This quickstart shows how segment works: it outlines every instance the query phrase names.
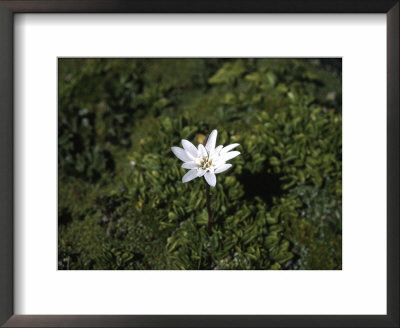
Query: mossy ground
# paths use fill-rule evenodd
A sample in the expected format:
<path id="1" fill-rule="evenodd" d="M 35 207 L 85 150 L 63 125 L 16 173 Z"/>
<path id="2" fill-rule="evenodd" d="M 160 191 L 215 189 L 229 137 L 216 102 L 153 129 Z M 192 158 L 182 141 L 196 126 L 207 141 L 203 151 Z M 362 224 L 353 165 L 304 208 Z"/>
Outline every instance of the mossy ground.
<path id="1" fill-rule="evenodd" d="M 341 83 L 341 59 L 59 59 L 59 147 L 58 154 L 59 176 L 58 215 L 59 269 L 341 269 L 342 140 Z M 202 178 L 183 185 L 181 179 L 185 171 L 170 150 L 170 146 L 178 146 L 183 138 L 198 144 L 214 129 L 219 131 L 217 144 L 239 143 L 240 156 L 232 160 L 233 168 L 217 176 L 217 187 L 212 189 L 212 206 L 216 220 L 211 234 L 207 234 L 207 213 L 205 203 L 205 183 Z"/>

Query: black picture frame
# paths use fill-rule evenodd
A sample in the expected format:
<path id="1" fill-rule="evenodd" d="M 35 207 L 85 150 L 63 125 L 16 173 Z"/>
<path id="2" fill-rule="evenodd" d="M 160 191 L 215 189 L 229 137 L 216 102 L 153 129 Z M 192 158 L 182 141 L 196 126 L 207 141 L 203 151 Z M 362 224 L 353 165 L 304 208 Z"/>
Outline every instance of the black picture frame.
<path id="1" fill-rule="evenodd" d="M 30 0 L 26 1 L 12 0 L 0 0 L 0 323 L 7 327 L 198 327 L 376 327 L 399 327 L 399 163 L 399 0 L 393 0 L 206 0 L 198 1 L 176 0 L 93 0 L 88 1 L 70 0 Z M 13 184 L 14 180 L 13 161 L 14 150 L 13 141 L 13 19 L 15 13 L 385 13 L 387 18 L 387 315 L 262 315 L 247 316 L 207 315 L 171 315 L 167 316 L 161 315 L 120 315 L 116 316 L 88 315 L 14 315 L 13 304 L 13 207 Z"/>

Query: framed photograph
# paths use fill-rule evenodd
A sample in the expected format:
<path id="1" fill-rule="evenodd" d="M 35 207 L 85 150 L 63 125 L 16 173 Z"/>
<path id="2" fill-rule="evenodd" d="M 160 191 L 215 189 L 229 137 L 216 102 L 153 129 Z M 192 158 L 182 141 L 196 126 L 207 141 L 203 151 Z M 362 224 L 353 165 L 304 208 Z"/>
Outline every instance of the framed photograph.
<path id="1" fill-rule="evenodd" d="M 0 262 L 0 323 L 6 327 L 118 327 L 201 326 L 292 327 L 311 326 L 398 327 L 399 189 L 399 1 L 317 1 L 305 2 L 290 1 L 209 3 L 113 1 L 0 1 L 1 124 L 0 131 Z"/>

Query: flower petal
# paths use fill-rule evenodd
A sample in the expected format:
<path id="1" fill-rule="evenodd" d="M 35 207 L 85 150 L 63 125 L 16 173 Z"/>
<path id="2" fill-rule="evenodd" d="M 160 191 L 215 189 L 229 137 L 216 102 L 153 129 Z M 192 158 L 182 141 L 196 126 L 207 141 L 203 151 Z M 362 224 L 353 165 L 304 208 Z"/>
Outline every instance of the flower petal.
<path id="1" fill-rule="evenodd" d="M 185 150 L 179 147 L 174 147 L 176 146 L 172 147 L 171 148 L 172 152 L 174 153 L 176 157 L 177 157 L 181 160 L 185 162 L 192 161 L 192 159 L 187 153 Z"/>
<path id="2" fill-rule="evenodd" d="M 214 151 L 216 142 L 217 134 L 217 130 L 213 130 L 210 134 L 210 136 L 209 136 L 205 147 L 208 152 L 211 153 Z"/>
<path id="3" fill-rule="evenodd" d="M 218 145 L 220 146 L 216 147 L 214 153 L 219 154 L 222 149 L 223 149 L 223 145 Z"/>
<path id="4" fill-rule="evenodd" d="M 240 153 L 239 151 L 232 151 L 230 152 L 229 152 L 220 156 L 218 160 L 220 162 L 224 161 L 224 162 L 229 160 L 241 154 Z"/>
<path id="5" fill-rule="evenodd" d="M 232 164 L 224 164 L 222 165 L 216 169 L 214 173 L 216 174 L 221 173 L 227 170 L 232 167 Z"/>
<path id="6" fill-rule="evenodd" d="M 210 186 L 215 187 L 216 183 L 216 177 L 214 173 L 212 173 L 208 172 L 204 175 L 205 179 Z"/>
<path id="7" fill-rule="evenodd" d="M 220 155 L 222 155 L 230 151 L 240 145 L 237 143 L 233 143 L 235 144 L 231 144 L 225 147 L 220 151 Z"/>
<path id="8" fill-rule="evenodd" d="M 206 171 L 202 169 L 198 169 L 198 177 L 201 177 L 205 175 Z"/>
<path id="9" fill-rule="evenodd" d="M 183 147 L 187 153 L 195 158 L 196 158 L 198 153 L 197 149 L 192 143 L 187 140 L 184 139 L 180 142 L 182 142 Z"/>
<path id="10" fill-rule="evenodd" d="M 198 165 L 193 161 L 189 162 L 186 162 L 182 164 L 182 168 L 189 169 L 197 169 Z"/>
<path id="11" fill-rule="evenodd" d="M 182 181 L 184 183 L 188 182 L 196 178 L 198 175 L 197 169 L 193 169 L 189 171 L 183 176 Z"/>
<path id="12" fill-rule="evenodd" d="M 202 157 L 207 157 L 208 155 L 207 151 L 203 145 L 201 144 L 199 144 L 199 150 L 201 154 Z"/>

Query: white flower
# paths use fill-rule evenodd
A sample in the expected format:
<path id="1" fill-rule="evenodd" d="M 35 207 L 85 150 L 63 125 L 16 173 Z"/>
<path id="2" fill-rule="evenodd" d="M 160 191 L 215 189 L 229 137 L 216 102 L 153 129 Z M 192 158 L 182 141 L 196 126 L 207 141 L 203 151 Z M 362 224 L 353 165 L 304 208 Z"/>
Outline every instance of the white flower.
<path id="1" fill-rule="evenodd" d="M 198 177 L 204 176 L 205 179 L 208 184 L 213 187 L 216 185 L 216 174 L 221 173 L 232 167 L 232 164 L 226 164 L 227 161 L 239 155 L 240 151 L 231 151 L 240 144 L 235 143 L 224 147 L 220 145 L 216 147 L 217 130 L 213 130 L 208 139 L 205 147 L 200 143 L 197 148 L 190 142 L 186 140 L 182 140 L 183 149 L 179 147 L 173 147 L 171 148 L 176 157 L 183 161 L 182 167 L 190 170 L 182 177 L 182 182 L 185 183 L 190 181 Z"/>

